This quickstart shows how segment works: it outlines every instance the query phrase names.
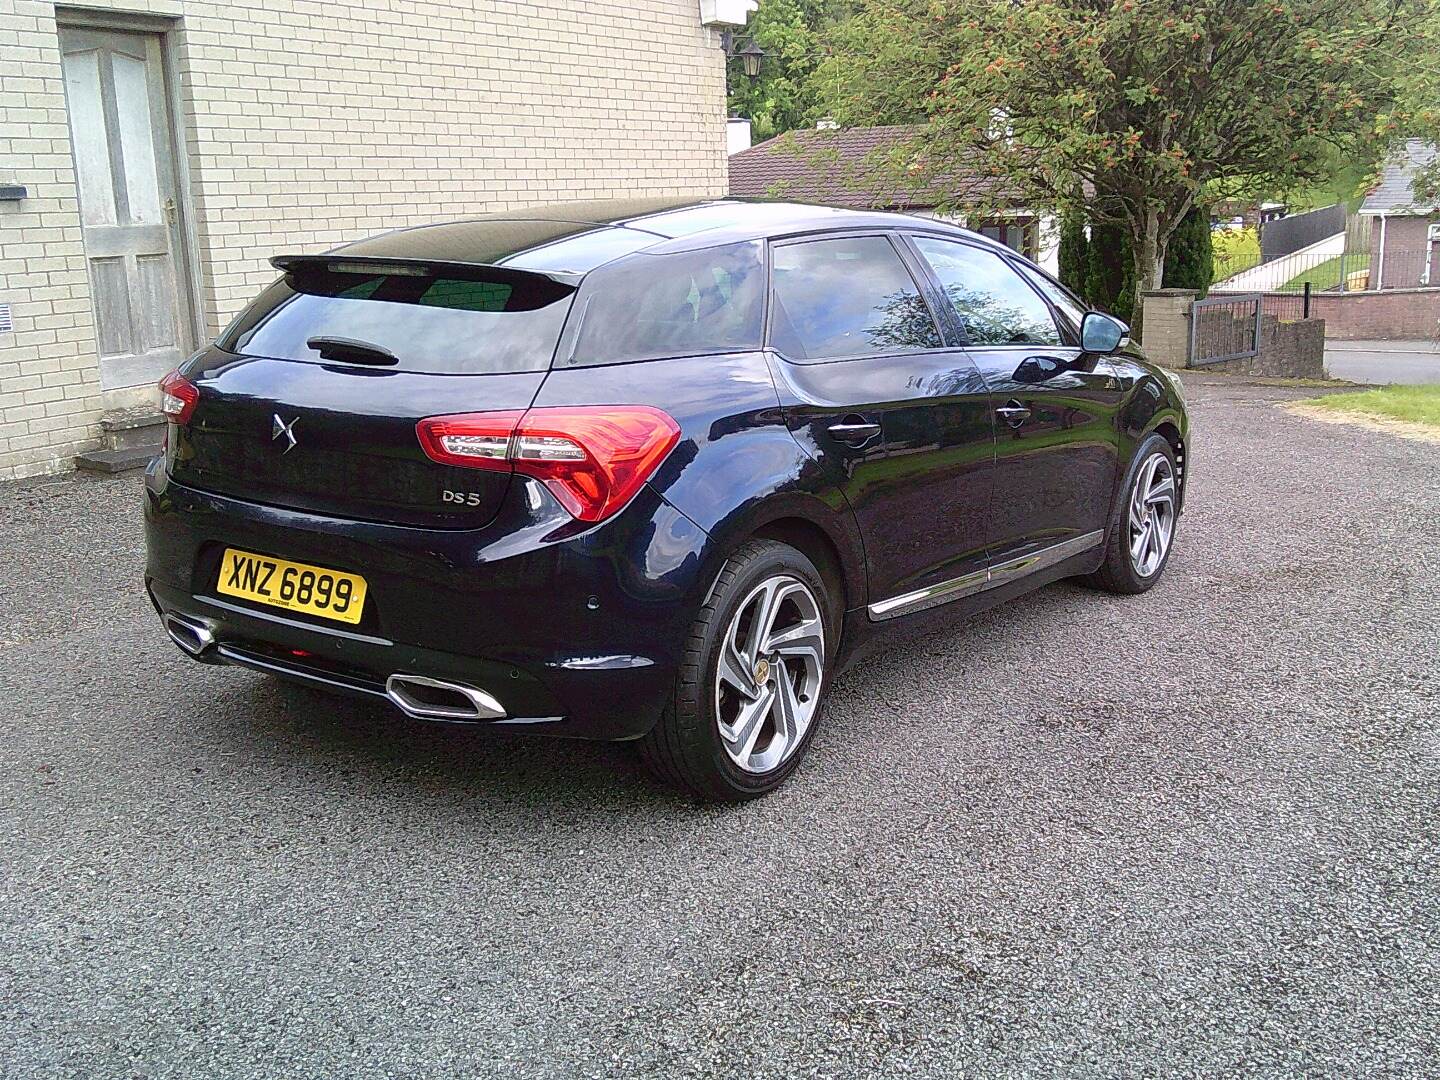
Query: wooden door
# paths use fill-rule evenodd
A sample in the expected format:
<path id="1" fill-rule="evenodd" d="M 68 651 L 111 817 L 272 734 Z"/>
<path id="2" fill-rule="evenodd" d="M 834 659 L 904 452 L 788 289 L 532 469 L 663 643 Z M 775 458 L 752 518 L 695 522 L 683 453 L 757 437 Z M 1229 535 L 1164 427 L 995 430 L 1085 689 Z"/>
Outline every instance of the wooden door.
<path id="1" fill-rule="evenodd" d="M 190 345 L 192 323 L 181 258 L 182 244 L 174 158 L 159 35 L 64 26 L 61 39 L 68 116 L 77 175 L 84 244 L 94 302 L 102 389 L 113 389 L 153 382 L 182 361 Z"/>

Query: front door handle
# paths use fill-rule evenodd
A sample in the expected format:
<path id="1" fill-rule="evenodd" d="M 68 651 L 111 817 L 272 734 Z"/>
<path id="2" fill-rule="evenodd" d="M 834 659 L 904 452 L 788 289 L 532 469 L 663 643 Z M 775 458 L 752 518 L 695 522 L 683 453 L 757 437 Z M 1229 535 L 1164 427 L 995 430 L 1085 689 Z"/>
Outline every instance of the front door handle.
<path id="1" fill-rule="evenodd" d="M 878 423 L 867 421 L 858 416 L 853 416 L 831 425 L 825 430 L 837 441 L 857 446 L 880 434 L 882 426 Z"/>
<path id="2" fill-rule="evenodd" d="M 1031 416 L 1031 410 L 1015 399 L 1011 399 L 1004 405 L 997 408 L 996 412 L 1011 428 L 1018 428 Z"/>

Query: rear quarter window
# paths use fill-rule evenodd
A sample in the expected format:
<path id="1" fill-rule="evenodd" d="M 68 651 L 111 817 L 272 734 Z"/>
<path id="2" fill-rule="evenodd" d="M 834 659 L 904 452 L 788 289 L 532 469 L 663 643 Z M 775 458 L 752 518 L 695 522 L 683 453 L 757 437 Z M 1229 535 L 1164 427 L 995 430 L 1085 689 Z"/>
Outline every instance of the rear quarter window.
<path id="1" fill-rule="evenodd" d="M 587 277 L 580 299 L 580 322 L 568 363 L 579 366 L 760 349 L 763 333 L 764 278 L 763 245 L 755 241 L 714 248 L 658 255 L 637 253 L 596 270 Z"/>
<path id="2" fill-rule="evenodd" d="M 319 338 L 343 338 L 372 345 L 397 357 L 388 369 L 463 375 L 548 370 L 574 293 L 574 288 L 538 275 L 476 268 L 474 273 L 371 272 L 360 269 L 332 270 L 322 266 L 291 272 L 265 290 L 223 333 L 217 344 L 228 352 L 302 361 L 327 362 L 309 342 Z"/>

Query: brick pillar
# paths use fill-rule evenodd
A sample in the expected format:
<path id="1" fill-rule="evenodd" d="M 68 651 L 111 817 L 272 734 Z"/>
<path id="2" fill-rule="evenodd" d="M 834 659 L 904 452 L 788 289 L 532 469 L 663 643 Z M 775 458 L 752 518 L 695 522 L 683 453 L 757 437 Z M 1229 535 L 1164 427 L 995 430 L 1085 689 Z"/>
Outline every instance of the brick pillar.
<path id="1" fill-rule="evenodd" d="M 1148 357 L 1157 364 L 1171 368 L 1185 368 L 1188 362 L 1192 305 L 1199 295 L 1198 291 L 1187 289 L 1162 289 L 1143 293 L 1143 346 Z"/>

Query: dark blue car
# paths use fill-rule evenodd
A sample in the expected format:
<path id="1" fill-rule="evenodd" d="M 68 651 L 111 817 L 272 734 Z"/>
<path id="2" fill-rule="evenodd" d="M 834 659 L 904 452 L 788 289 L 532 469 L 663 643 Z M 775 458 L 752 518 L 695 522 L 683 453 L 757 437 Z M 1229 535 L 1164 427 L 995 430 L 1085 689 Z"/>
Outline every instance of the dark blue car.
<path id="1" fill-rule="evenodd" d="M 147 475 L 147 587 L 170 635 L 189 655 L 391 702 L 409 716 L 595 739 L 633 740 L 661 775 L 706 798 L 737 800 L 773 790 L 801 761 L 835 671 L 893 632 L 975 612 L 1061 577 L 1080 576 L 1112 592 L 1142 593 L 1162 575 L 1183 502 L 1188 422 L 1178 384 L 1128 344 L 1124 325 L 1094 311 L 1011 249 L 938 221 L 789 204 L 706 203 L 676 207 L 576 204 L 388 233 L 324 254 L 275 257 L 282 274 L 216 340 L 163 382 L 168 444 Z"/>

